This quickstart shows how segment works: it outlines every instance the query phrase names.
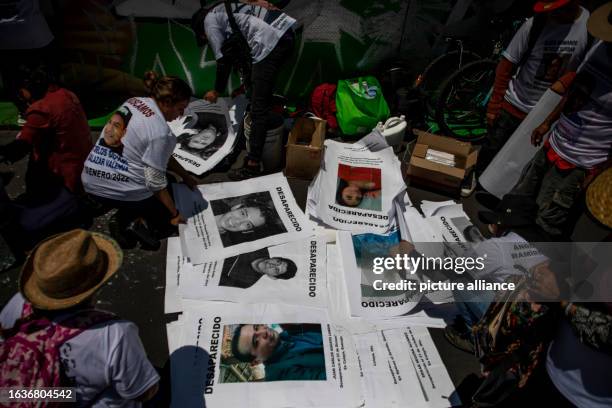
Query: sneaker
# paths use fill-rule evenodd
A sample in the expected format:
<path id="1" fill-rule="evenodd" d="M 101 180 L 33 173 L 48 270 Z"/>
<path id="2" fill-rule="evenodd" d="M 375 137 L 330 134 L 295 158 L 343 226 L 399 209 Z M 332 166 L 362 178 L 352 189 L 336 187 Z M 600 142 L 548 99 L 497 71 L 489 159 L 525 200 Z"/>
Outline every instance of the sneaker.
<path id="1" fill-rule="evenodd" d="M 17 118 L 17 123 L 18 127 L 22 127 L 26 124 L 26 120 L 20 113 Z"/>
<path id="2" fill-rule="evenodd" d="M 250 166 L 245 164 L 243 167 L 236 169 L 230 170 L 228 173 L 228 178 L 233 181 L 239 181 L 248 179 L 258 177 L 262 175 L 262 170 L 261 172 L 260 166 Z"/>
<path id="3" fill-rule="evenodd" d="M 466 352 L 473 354 L 475 353 L 475 348 L 472 340 L 468 331 L 462 332 L 453 325 L 448 325 L 444 330 L 444 335 L 447 341 L 454 346 L 459 349 Z"/>
<path id="4" fill-rule="evenodd" d="M 463 181 L 461 185 L 461 196 L 464 197 L 468 197 L 475 191 L 476 187 L 476 176 L 475 171 L 472 170 L 468 175 Z"/>
<path id="5" fill-rule="evenodd" d="M 489 209 L 494 210 L 498 207 L 501 202 L 501 200 L 495 196 L 487 192 L 480 192 L 475 195 L 475 197 L 477 202 L 483 206 Z"/>

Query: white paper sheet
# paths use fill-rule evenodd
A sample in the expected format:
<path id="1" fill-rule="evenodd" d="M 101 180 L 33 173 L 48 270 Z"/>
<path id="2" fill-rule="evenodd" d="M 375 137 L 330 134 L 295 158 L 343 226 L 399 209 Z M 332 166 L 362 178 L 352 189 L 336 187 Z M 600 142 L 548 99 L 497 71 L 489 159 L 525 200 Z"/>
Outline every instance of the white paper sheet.
<path id="1" fill-rule="evenodd" d="M 187 257 L 184 256 L 181 249 L 180 240 L 178 237 L 169 237 L 167 243 L 166 279 L 165 291 L 164 310 L 165 314 L 172 313 L 182 312 L 182 301 L 179 292 L 179 288 L 181 277 L 181 272 L 182 268 L 188 261 Z"/>
<path id="2" fill-rule="evenodd" d="M 286 178 L 280 173 L 239 182 L 202 185 L 195 193 L 183 185 L 174 185 L 174 196 L 182 213 L 187 219 L 187 224 L 180 228 L 181 240 L 184 245 L 183 250 L 189 257 L 191 263 L 197 265 L 212 259 L 221 259 L 280 244 L 308 238 L 314 233 L 314 225 L 306 217 L 295 201 Z"/>
<path id="3" fill-rule="evenodd" d="M 172 372 L 178 374 L 172 381 L 180 383 L 172 389 L 181 393 L 173 401 L 172 406 L 202 406 L 203 400 L 208 408 L 232 406 L 254 408 L 295 407 L 358 407 L 363 405 L 359 381 L 359 364 L 351 335 L 331 322 L 324 310 L 320 309 L 265 304 L 251 305 L 248 309 L 241 305 L 216 302 L 195 302 L 185 301 L 186 312 L 183 327 L 182 358 L 173 361 Z M 270 336 L 276 354 L 258 365 L 238 364 L 231 350 L 231 341 L 239 324 L 247 325 L 240 332 L 239 347 L 251 347 L 253 325 L 258 324 L 260 334 L 266 325 L 265 336 Z M 301 344 L 302 351 L 296 351 L 291 344 Z M 260 342 L 265 337 L 258 337 Z"/>
<path id="4" fill-rule="evenodd" d="M 266 299 L 279 303 L 325 308 L 327 302 L 326 275 L 326 245 L 324 241 L 313 237 L 313 238 L 271 247 L 225 259 L 210 261 L 200 265 L 185 265 L 182 271 L 179 291 L 182 297 L 189 299 L 225 301 L 243 303 L 260 303 Z M 288 276 L 273 278 L 260 272 L 268 267 L 267 263 L 271 263 L 271 274 L 283 272 Z"/>
<path id="5" fill-rule="evenodd" d="M 531 137 L 533 130 L 539 126 L 559 103 L 562 97 L 549 88 L 542 96 L 537 104 L 530 112 L 510 138 L 494 158 L 479 179 L 480 184 L 489 192 L 501 199 L 506 194 L 513 188 L 518 181 L 525 165 L 533 158 L 539 147 L 534 147 L 531 143 Z"/>

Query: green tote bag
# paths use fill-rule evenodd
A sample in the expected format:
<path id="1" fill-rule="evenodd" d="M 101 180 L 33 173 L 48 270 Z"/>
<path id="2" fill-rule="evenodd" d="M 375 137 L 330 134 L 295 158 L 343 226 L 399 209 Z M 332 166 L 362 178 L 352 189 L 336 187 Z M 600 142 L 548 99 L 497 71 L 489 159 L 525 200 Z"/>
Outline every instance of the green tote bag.
<path id="1" fill-rule="evenodd" d="M 390 110 L 383 96 L 381 87 L 377 79 L 371 76 L 367 76 L 339 81 L 336 94 L 337 117 L 340 128 L 345 135 L 359 135 L 368 133 L 376 126 L 379 121 L 384 121 L 390 116 Z"/>

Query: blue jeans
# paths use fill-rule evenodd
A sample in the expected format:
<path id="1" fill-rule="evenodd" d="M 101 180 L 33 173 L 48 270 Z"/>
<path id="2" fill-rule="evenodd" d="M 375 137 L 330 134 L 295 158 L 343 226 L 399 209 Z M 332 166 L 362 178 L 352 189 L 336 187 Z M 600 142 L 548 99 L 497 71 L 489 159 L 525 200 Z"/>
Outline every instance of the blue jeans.
<path id="1" fill-rule="evenodd" d="M 453 291 L 453 294 L 459 313 L 463 318 L 466 323 L 467 329 L 471 329 L 483 316 L 494 298 L 495 294 L 493 291 Z M 469 330 L 470 334 L 471 336 L 471 330 Z"/>

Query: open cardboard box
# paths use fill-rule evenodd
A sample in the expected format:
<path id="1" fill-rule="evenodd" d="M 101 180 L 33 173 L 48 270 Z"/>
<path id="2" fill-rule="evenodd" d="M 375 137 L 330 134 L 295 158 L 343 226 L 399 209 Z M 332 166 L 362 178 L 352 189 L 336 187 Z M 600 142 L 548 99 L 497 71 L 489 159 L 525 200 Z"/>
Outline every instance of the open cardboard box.
<path id="1" fill-rule="evenodd" d="M 286 161 L 285 176 L 306 179 L 312 179 L 318 172 L 320 165 L 326 133 L 326 120 L 310 118 L 298 118 L 295 123 L 289 135 L 286 147 Z"/>
<path id="2" fill-rule="evenodd" d="M 471 169 L 476 163 L 478 155 L 478 150 L 471 143 L 459 141 L 455 139 L 429 133 L 415 129 L 414 132 L 417 138 L 409 163 L 407 174 L 412 183 L 428 186 L 447 192 L 458 193 L 462 182 Z M 428 148 L 453 154 L 455 157 L 455 166 L 453 167 L 433 162 L 425 159 Z"/>

